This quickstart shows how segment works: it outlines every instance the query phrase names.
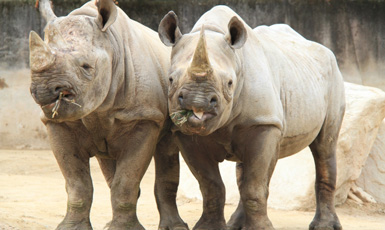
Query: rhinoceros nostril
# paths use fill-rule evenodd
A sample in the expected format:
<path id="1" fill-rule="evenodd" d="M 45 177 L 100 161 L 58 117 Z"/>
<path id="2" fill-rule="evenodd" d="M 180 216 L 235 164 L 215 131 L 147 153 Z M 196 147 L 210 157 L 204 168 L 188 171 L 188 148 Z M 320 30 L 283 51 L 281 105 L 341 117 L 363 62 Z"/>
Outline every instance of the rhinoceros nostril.
<path id="1" fill-rule="evenodd" d="M 180 95 L 179 93 L 178 99 L 181 106 L 183 104 L 183 100 L 184 98 L 182 93 Z"/>
<path id="2" fill-rule="evenodd" d="M 64 88 L 60 87 L 56 87 L 54 90 L 55 93 L 59 94 L 62 90 Z"/>
<path id="3" fill-rule="evenodd" d="M 212 106 L 216 106 L 217 104 L 217 97 L 215 96 L 213 96 L 210 101 L 210 105 Z"/>

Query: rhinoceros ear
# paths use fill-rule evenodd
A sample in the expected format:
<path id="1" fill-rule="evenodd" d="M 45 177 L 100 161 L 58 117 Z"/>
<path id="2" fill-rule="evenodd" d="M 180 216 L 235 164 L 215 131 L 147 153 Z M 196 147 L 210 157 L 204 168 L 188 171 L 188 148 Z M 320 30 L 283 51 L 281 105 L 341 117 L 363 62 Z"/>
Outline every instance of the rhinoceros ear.
<path id="1" fill-rule="evenodd" d="M 96 0 L 96 5 L 98 9 L 98 16 L 96 20 L 97 23 L 100 27 L 103 32 L 105 32 L 108 28 L 110 26 L 114 23 L 117 17 L 118 12 L 115 3 L 111 0 Z"/>
<path id="2" fill-rule="evenodd" d="M 176 14 L 172 11 L 169 12 L 169 13 L 165 15 L 163 19 L 162 19 L 158 28 L 158 33 L 161 40 L 166 46 L 174 46 L 179 40 L 182 36 L 182 35 L 179 28 L 179 22 Z"/>
<path id="3" fill-rule="evenodd" d="M 55 56 L 52 51 L 50 47 L 45 43 L 44 42 L 36 32 L 32 31 L 31 30 L 29 38 L 30 58 L 30 66 L 32 71 L 35 72 L 40 72 L 49 67 L 53 64 L 55 60 Z"/>
<path id="4" fill-rule="evenodd" d="M 232 17 L 228 25 L 228 31 L 226 35 L 225 34 L 225 39 L 232 48 L 237 49 L 241 48 L 243 46 L 247 39 L 247 32 L 245 28 L 243 23 L 235 16 L 233 17 Z"/>

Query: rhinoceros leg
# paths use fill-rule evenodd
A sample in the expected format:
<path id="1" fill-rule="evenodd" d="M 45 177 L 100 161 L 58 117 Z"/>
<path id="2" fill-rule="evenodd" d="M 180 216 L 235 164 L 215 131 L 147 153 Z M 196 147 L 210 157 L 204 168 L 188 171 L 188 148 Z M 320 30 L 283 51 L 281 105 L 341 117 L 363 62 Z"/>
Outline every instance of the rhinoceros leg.
<path id="1" fill-rule="evenodd" d="M 228 224 L 229 229 L 255 230 L 258 229 L 274 229 L 267 215 L 267 209 L 268 187 L 279 153 L 279 144 L 281 137 L 281 131 L 272 126 L 260 126 L 253 127 L 248 130 L 240 131 L 237 138 L 237 150 L 241 155 L 241 159 L 243 159 L 243 164 L 238 165 L 237 170 L 240 177 L 238 182 L 241 200 L 236 210 Z"/>
<path id="2" fill-rule="evenodd" d="M 117 156 L 117 161 L 115 174 L 112 181 L 111 188 L 111 200 L 113 212 L 113 218 L 109 227 L 110 230 L 120 229 L 121 230 L 144 230 L 143 226 L 139 223 L 136 212 L 137 206 L 137 201 L 139 189 L 139 185 L 154 153 L 159 133 L 159 126 L 152 122 L 147 122 L 143 121 L 135 125 L 136 126 L 127 133 L 123 133 L 118 137 L 113 144 L 109 145 L 109 151 L 114 151 Z"/>
<path id="3" fill-rule="evenodd" d="M 111 188 L 112 183 L 114 176 L 116 168 L 116 160 L 112 159 L 106 159 L 98 157 L 96 157 L 100 166 L 102 172 L 109 187 Z"/>
<path id="4" fill-rule="evenodd" d="M 92 229 L 89 216 L 92 200 L 93 190 L 92 179 L 91 181 L 89 162 L 89 157 L 87 153 L 79 151 L 79 146 L 78 142 L 68 127 L 64 124 L 48 123 L 47 128 L 50 139 L 51 146 L 58 164 L 65 179 L 66 190 L 68 195 L 67 210 L 64 220 L 57 227 L 58 230 L 65 229 Z"/>
<path id="5" fill-rule="evenodd" d="M 178 135 L 178 141 L 182 142 L 181 149 L 183 157 L 196 179 L 198 180 L 203 198 L 203 212 L 199 220 L 193 228 L 195 230 L 206 230 L 208 229 L 223 230 L 227 229 L 224 217 L 225 192 L 225 188 L 219 171 L 218 162 L 211 154 L 219 153 L 224 150 L 219 149 L 212 141 L 205 137 Z"/>
<path id="6" fill-rule="evenodd" d="M 245 221 L 245 215 L 243 205 L 241 200 L 240 199 L 237 208 L 231 217 L 227 224 L 228 228 L 228 230 L 241 230 L 244 225 Z M 237 183 L 239 189 L 241 184 L 242 183 L 243 173 L 243 163 L 237 163 L 236 166 L 236 171 Z"/>
<path id="7" fill-rule="evenodd" d="M 157 147 L 154 159 L 155 159 L 156 176 L 155 185 L 155 195 L 160 217 L 159 230 L 188 230 L 188 226 L 181 218 L 178 211 L 176 203 L 176 196 L 179 183 L 179 150 L 173 138 L 171 133 L 167 133 L 158 144 Z"/>
<path id="8" fill-rule="evenodd" d="M 328 116 L 333 118 L 337 118 L 336 120 L 332 120 L 328 119 L 326 120 L 320 133 L 313 143 L 309 146 L 313 154 L 316 168 L 316 179 L 315 186 L 317 207 L 315 216 L 309 227 L 312 230 L 340 230 L 342 228 L 334 208 L 334 195 L 336 183 L 336 152 L 337 140 L 341 122 L 342 115 L 339 120 L 337 116 Z"/>

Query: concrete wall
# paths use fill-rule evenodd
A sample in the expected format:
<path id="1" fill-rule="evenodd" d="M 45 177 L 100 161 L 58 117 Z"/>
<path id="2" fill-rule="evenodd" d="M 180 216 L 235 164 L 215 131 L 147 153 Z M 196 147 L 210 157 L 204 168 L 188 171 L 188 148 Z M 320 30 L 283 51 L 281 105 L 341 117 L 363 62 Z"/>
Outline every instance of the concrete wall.
<path id="1" fill-rule="evenodd" d="M 385 69 L 385 0 L 379 0 L 274 0 L 229 0 L 225 1 L 211 0 L 121 0 L 118 5 L 132 18 L 156 30 L 160 19 L 170 10 L 174 10 L 180 18 L 182 31 L 187 33 L 199 17 L 213 6 L 219 4 L 226 4 L 235 10 L 252 28 L 261 25 L 269 25 L 277 23 L 287 23 L 307 38 L 321 43 L 328 47 L 335 53 L 346 80 L 357 83 L 375 86 L 385 89 L 384 73 Z M 0 0 L 0 68 L 13 68 L 28 67 L 28 35 L 30 30 L 35 30 L 41 34 L 44 26 L 38 12 L 34 7 L 35 0 Z M 85 0 L 53 0 L 55 13 L 59 16 L 68 14 L 71 10 L 84 4 Z"/>

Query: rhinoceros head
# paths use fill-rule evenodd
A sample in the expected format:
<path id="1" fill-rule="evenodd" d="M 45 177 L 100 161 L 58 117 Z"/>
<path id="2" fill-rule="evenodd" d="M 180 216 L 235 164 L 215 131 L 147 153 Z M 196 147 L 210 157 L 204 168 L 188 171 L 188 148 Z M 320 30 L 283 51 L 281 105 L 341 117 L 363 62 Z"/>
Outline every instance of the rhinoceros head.
<path id="1" fill-rule="evenodd" d="M 98 15 L 91 16 L 81 15 L 73 15 L 58 18 L 51 12 L 45 31 L 45 35 L 44 42 L 35 32 L 31 31 L 29 40 L 31 76 L 32 80 L 30 88 L 31 93 L 34 99 L 41 107 L 45 115 L 46 119 L 54 119 L 58 121 L 76 120 L 81 118 L 92 112 L 102 104 L 109 92 L 112 75 L 113 63 L 114 63 L 112 42 L 108 41 L 108 37 L 107 33 L 112 33 L 107 29 L 115 20 L 117 16 L 117 9 L 112 0 L 99 0 L 97 3 Z"/>
<path id="2" fill-rule="evenodd" d="M 235 16 L 229 21 L 227 30 L 223 33 L 209 29 L 205 30 L 205 26 L 202 25 L 201 30 L 187 34 L 182 35 L 178 27 L 178 19 L 174 12 L 169 12 L 161 21 L 158 32 L 161 39 L 165 45 L 172 46 L 171 65 L 169 73 L 169 110 L 172 120 L 180 129 L 183 133 L 188 134 L 208 135 L 218 129 L 229 120 L 234 102 L 233 101 L 234 96 L 237 91 L 237 79 L 241 66 L 237 55 L 236 50 L 242 47 L 246 40 L 246 30 L 242 22 Z"/>

